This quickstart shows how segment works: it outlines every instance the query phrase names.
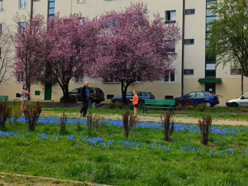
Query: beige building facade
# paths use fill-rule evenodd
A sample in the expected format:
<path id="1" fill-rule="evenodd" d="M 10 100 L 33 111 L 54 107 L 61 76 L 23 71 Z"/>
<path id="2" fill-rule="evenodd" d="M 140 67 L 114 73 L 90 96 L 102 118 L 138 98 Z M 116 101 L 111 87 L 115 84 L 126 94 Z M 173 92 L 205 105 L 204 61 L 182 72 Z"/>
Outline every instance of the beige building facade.
<path id="1" fill-rule="evenodd" d="M 230 69 L 230 66 L 223 67 L 218 66 L 216 70 L 214 59 L 208 59 L 205 53 L 206 49 L 206 44 L 205 39 L 207 32 L 207 28 L 206 23 L 216 18 L 208 7 L 209 0 L 156 0 L 152 1 L 144 0 L 142 1 L 147 4 L 151 16 L 157 11 L 165 20 L 165 24 L 177 24 L 184 32 L 183 39 L 176 44 L 175 50 L 178 54 L 178 58 L 173 63 L 176 69 L 176 73 L 171 75 L 160 81 L 152 82 L 137 82 L 130 85 L 128 91 L 135 89 L 141 91 L 148 91 L 154 94 L 156 99 L 165 99 L 174 98 L 193 91 L 199 91 L 204 90 L 212 92 L 219 95 L 220 105 L 223 106 L 227 100 L 241 96 L 241 75 L 239 70 Z M 91 18 L 106 11 L 113 10 L 119 10 L 130 5 L 130 2 L 139 2 L 139 0 L 47 0 L 34 0 L 33 4 L 34 14 L 42 14 L 47 17 L 59 11 L 61 16 L 67 16 L 72 13 L 77 13 L 81 12 L 83 16 Z M 14 24 L 13 19 L 18 12 L 21 15 L 29 15 L 31 8 L 31 0 L 0 0 L 0 22 L 3 30 L 5 24 Z M 101 79 L 92 79 L 85 77 L 80 78 L 72 78 L 70 85 L 70 91 L 76 88 L 82 87 L 84 81 L 89 81 L 91 87 L 100 87 L 105 94 L 105 102 L 110 102 L 111 96 L 116 96 L 121 95 L 121 85 L 117 82 L 105 82 Z M 31 98 L 33 101 L 40 100 L 46 100 L 59 101 L 62 95 L 62 91 L 58 84 L 52 85 L 38 84 L 31 86 Z M 13 77 L 5 83 L 0 83 L 0 95 L 8 95 L 10 100 L 19 99 L 18 94 L 22 87 L 23 82 L 20 82 L 21 77 Z M 248 78 L 244 78 L 244 92 L 248 91 Z"/>

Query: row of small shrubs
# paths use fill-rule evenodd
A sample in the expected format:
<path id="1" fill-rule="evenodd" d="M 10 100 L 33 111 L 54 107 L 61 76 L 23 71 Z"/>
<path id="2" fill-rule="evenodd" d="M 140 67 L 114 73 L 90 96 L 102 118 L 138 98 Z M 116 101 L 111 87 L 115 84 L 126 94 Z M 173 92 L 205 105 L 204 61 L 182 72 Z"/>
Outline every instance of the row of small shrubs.
<path id="1" fill-rule="evenodd" d="M 5 103 L 1 102 L 0 105 L 0 126 L 1 128 L 5 128 L 5 125 L 7 121 L 12 125 L 12 122 L 16 122 L 18 120 L 22 113 L 21 110 L 17 109 L 13 110 Z M 42 110 L 41 106 L 38 101 L 35 106 L 32 108 L 26 108 L 28 109 L 24 110 L 25 122 L 27 123 L 29 130 L 35 130 L 38 120 Z"/>
<path id="2" fill-rule="evenodd" d="M 195 107 L 192 105 L 188 105 L 184 107 L 182 105 L 178 105 L 177 107 L 176 105 L 176 110 L 180 110 L 178 111 L 185 110 L 193 110 Z M 206 104 L 204 103 L 199 104 L 197 106 L 197 110 L 202 112 L 206 110 Z"/>
<path id="3" fill-rule="evenodd" d="M 108 108 L 111 109 L 117 109 L 115 108 L 120 109 L 121 109 L 125 108 L 125 104 L 121 102 L 117 103 L 110 102 L 108 105 Z M 133 104 L 129 103 L 131 104 L 128 104 L 129 109 L 132 110 L 133 108 Z"/>

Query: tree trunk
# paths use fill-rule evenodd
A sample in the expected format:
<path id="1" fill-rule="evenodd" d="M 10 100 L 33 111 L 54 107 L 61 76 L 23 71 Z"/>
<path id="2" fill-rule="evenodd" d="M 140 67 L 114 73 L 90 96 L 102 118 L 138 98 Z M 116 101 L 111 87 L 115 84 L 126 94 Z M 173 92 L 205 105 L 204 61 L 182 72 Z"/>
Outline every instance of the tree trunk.
<path id="1" fill-rule="evenodd" d="M 122 102 L 125 104 L 129 103 L 127 102 L 128 100 L 126 98 L 127 89 L 130 84 L 126 83 L 128 84 L 125 85 L 124 81 L 121 81 L 121 86 L 122 98 Z"/>
<path id="2" fill-rule="evenodd" d="M 64 100 L 65 102 L 69 102 L 69 85 L 70 77 L 68 81 L 68 79 L 65 81 L 60 82 L 58 79 L 57 81 L 59 84 L 63 92 L 64 98 Z"/>

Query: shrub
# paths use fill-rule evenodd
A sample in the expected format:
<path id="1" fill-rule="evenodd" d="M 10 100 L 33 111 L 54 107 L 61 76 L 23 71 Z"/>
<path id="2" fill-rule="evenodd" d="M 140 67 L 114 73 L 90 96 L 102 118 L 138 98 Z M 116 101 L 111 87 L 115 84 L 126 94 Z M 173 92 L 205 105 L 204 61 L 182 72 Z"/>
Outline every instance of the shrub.
<path id="1" fill-rule="evenodd" d="M 200 111 L 202 112 L 205 111 L 206 107 L 206 104 L 204 103 L 199 104 L 197 107 L 199 112 Z"/>
<path id="2" fill-rule="evenodd" d="M 199 124 L 199 126 L 201 133 L 202 136 L 201 141 L 202 144 L 207 145 L 208 143 L 208 141 L 209 137 L 208 137 L 211 132 L 211 127 L 212 121 L 211 116 L 208 116 L 204 117 L 203 115 L 202 119 L 200 119 L 198 120 Z"/>
<path id="3" fill-rule="evenodd" d="M 248 112 L 248 109 L 246 108 L 241 108 L 240 111 L 243 112 Z"/>
<path id="4" fill-rule="evenodd" d="M 176 110 L 182 110 L 183 108 L 183 106 L 181 105 L 177 106 L 176 105 Z"/>
<path id="5" fill-rule="evenodd" d="M 197 106 L 197 103 L 190 99 L 186 98 L 184 100 L 184 106 L 192 105 L 193 106 Z"/>
<path id="6" fill-rule="evenodd" d="M 136 118 L 131 115 L 129 111 L 125 110 L 127 111 L 123 114 L 122 115 L 123 121 L 124 135 L 127 139 L 129 135 L 129 134 L 132 129 L 135 129 L 137 122 Z"/>
<path id="7" fill-rule="evenodd" d="M 171 117 L 170 112 L 167 111 L 165 115 L 162 115 L 160 116 L 163 128 L 164 129 L 165 141 L 169 141 L 170 139 L 170 137 L 174 131 L 174 121 L 176 121 L 172 118 Z"/>
<path id="8" fill-rule="evenodd" d="M 175 98 L 175 105 L 178 106 L 182 104 L 180 100 L 177 98 Z"/>
<path id="9" fill-rule="evenodd" d="M 33 108 L 29 108 L 25 110 L 24 111 L 25 120 L 28 125 L 30 131 L 31 130 L 35 130 L 35 128 L 37 124 L 39 117 L 41 113 L 41 106 L 37 100 L 36 106 Z"/>
<path id="10" fill-rule="evenodd" d="M 185 108 L 187 109 L 185 110 L 193 110 L 194 108 L 195 107 L 191 105 L 187 105 Z"/>
<path id="11" fill-rule="evenodd" d="M 67 114 L 66 116 L 64 112 L 63 113 L 62 117 L 60 117 L 60 127 L 61 125 L 60 130 L 61 132 L 65 132 L 66 130 Z"/>
<path id="12" fill-rule="evenodd" d="M 108 108 L 111 109 L 112 109 L 116 108 L 116 104 L 111 102 L 108 104 Z"/>
<path id="13" fill-rule="evenodd" d="M 88 132 L 91 132 L 93 128 L 94 129 L 97 131 L 102 131 L 102 130 L 106 123 L 104 120 L 104 118 L 99 115 L 95 114 L 94 116 L 91 111 L 87 114 L 87 128 Z"/>
<path id="14" fill-rule="evenodd" d="M 0 127 L 5 128 L 5 125 L 6 121 L 10 119 L 11 117 L 11 115 L 12 109 L 8 107 L 9 106 L 5 103 L 1 102 L 0 105 Z"/>
<path id="15" fill-rule="evenodd" d="M 120 102 L 116 104 L 116 106 L 118 109 L 122 109 L 124 105 L 122 102 Z"/>
<path id="16" fill-rule="evenodd" d="M 133 110 L 133 104 L 131 102 L 129 105 L 129 109 L 132 110 Z"/>
<path id="17" fill-rule="evenodd" d="M 234 108 L 230 108 L 230 110 L 228 111 L 233 112 L 234 110 Z"/>

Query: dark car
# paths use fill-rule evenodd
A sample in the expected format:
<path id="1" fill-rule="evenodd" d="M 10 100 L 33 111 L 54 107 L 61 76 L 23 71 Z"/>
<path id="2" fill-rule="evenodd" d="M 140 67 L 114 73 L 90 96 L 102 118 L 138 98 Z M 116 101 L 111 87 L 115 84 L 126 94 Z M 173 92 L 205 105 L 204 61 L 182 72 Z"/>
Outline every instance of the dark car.
<path id="1" fill-rule="evenodd" d="M 186 105 L 184 104 L 188 101 L 192 103 L 198 104 L 202 103 L 206 103 L 206 106 L 209 107 L 213 107 L 218 104 L 219 104 L 219 101 L 218 96 L 208 92 L 204 91 L 194 91 L 196 92 L 191 92 L 182 97 L 177 98 L 181 101 L 182 105 Z"/>
<path id="2" fill-rule="evenodd" d="M 94 103 L 99 103 L 105 100 L 103 91 L 99 88 L 93 87 L 89 87 L 90 92 L 90 96 L 89 101 L 91 103 L 96 102 Z M 73 90 L 69 93 L 69 101 L 72 102 L 76 102 L 81 101 L 80 94 L 81 89 L 82 87 L 78 88 L 77 88 Z M 63 102 L 65 101 L 64 99 L 64 95 L 59 99 Z"/>
<path id="3" fill-rule="evenodd" d="M 144 100 L 147 99 L 155 99 L 155 96 L 150 92 L 145 92 L 137 91 L 137 92 L 139 99 L 139 104 L 142 105 L 144 104 Z M 122 102 L 122 96 L 118 96 L 113 98 L 110 100 L 115 103 Z M 133 92 L 128 92 L 126 95 L 127 102 L 130 103 L 131 103 L 130 99 L 133 99 Z"/>

